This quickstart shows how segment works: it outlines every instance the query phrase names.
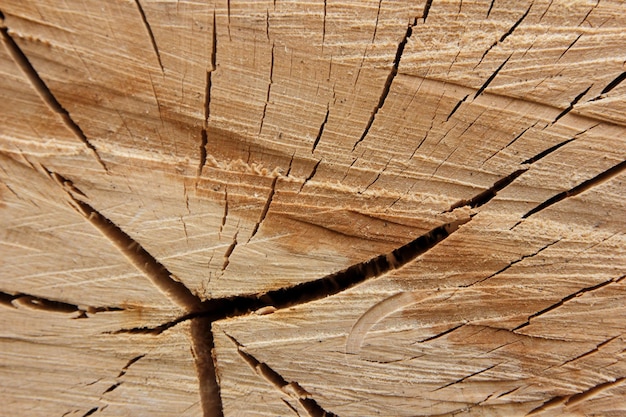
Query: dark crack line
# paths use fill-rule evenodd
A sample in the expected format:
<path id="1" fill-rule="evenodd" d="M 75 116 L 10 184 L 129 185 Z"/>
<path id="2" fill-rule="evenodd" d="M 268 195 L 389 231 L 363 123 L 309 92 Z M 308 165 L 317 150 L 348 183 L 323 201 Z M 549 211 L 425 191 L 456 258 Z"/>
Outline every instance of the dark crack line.
<path id="1" fill-rule="evenodd" d="M 561 367 L 567 364 L 584 358 L 592 355 L 599 352 L 603 347 L 619 337 L 620 337 L 620 335 L 616 335 L 604 341 L 599 344 L 594 348 L 571 359 L 568 360 L 559 365 L 558 367 Z"/>
<path id="2" fill-rule="evenodd" d="M 281 375 L 264 362 L 259 361 L 256 357 L 245 351 L 245 347 L 233 337 L 227 333 L 223 333 L 233 342 L 237 349 L 237 352 L 242 359 L 257 375 L 265 380 L 282 394 L 290 397 L 295 400 L 306 410 L 310 417 L 337 417 L 337 415 L 322 408 L 302 386 L 297 382 L 293 381 L 289 382 Z"/>
<path id="3" fill-rule="evenodd" d="M 369 119 L 361 136 L 353 146 L 352 151 L 354 151 L 359 143 L 363 141 L 369 132 L 379 111 L 383 106 L 390 91 L 392 83 L 398 72 L 399 64 L 406 45 L 412 33 L 413 28 L 417 25 L 417 18 L 412 23 L 408 24 L 406 32 L 404 36 L 398 45 L 391 69 L 388 75 L 378 102 L 372 111 Z"/>
<path id="4" fill-rule="evenodd" d="M 465 288 L 470 287 L 483 282 L 505 272 L 516 264 L 519 263 L 528 258 L 532 258 L 560 241 L 562 239 L 558 239 L 542 247 L 533 253 L 532 254 L 524 255 L 517 259 L 511 262 L 506 266 L 497 271 L 490 275 L 484 278 L 469 284 L 463 285 L 460 287 Z"/>
<path id="5" fill-rule="evenodd" d="M 60 117 L 67 128 L 90 150 L 92 154 L 105 171 L 108 171 L 107 167 L 93 144 L 88 139 L 82 130 L 72 118 L 69 113 L 56 98 L 47 85 L 40 76 L 27 57 L 9 33 L 9 31 L 4 22 L 4 16 L 0 10 L 0 33 L 9 54 L 25 76 L 26 76 L 37 93 L 47 106 Z"/>
<path id="6" fill-rule="evenodd" d="M 140 14 L 142 22 L 147 32 L 150 39 L 153 50 L 154 51 L 160 68 L 162 73 L 164 72 L 164 69 L 161 58 L 154 34 L 148 21 L 146 15 L 142 6 L 139 0 L 135 0 L 135 3 Z"/>
<path id="7" fill-rule="evenodd" d="M 279 177 L 275 177 L 272 181 L 270 186 L 270 190 L 264 206 L 261 212 L 259 220 L 256 223 L 248 240 L 248 243 L 255 236 L 259 229 L 259 228 L 264 221 L 269 211 L 271 204 L 273 200 L 276 188 L 277 181 Z"/>
<path id="8" fill-rule="evenodd" d="M 43 298 L 28 294 L 20 293 L 0 292 L 0 305 L 11 308 L 23 308 L 52 313 L 70 314 L 77 313 L 77 315 L 71 318 L 77 319 L 80 318 L 87 318 L 91 315 L 102 312 L 123 311 L 126 309 L 119 307 L 104 307 L 82 306 L 61 301 Z"/>
<path id="9" fill-rule="evenodd" d="M 591 179 L 587 180 L 571 189 L 560 193 L 550 198 L 529 211 L 521 217 L 523 220 L 567 198 L 575 196 L 584 192 L 622 173 L 626 168 L 626 161 L 622 161 L 622 162 L 599 174 Z"/>
<path id="10" fill-rule="evenodd" d="M 625 276 L 615 279 L 611 279 L 592 286 L 586 287 L 579 290 L 563 298 L 559 301 L 529 316 L 528 317 L 526 322 L 519 325 L 511 330 L 514 332 L 530 325 L 531 320 L 539 316 L 543 315 L 552 311 L 562 306 L 569 301 L 584 294 L 604 287 L 613 283 L 620 282 Z"/>
<path id="11" fill-rule="evenodd" d="M 327 105 L 326 112 L 325 116 L 321 124 L 317 135 L 312 146 L 312 148 L 311 153 L 314 154 L 315 150 L 321 139 L 324 132 L 325 127 L 329 117 L 329 113 L 330 107 L 331 106 Z"/>
<path id="12" fill-rule="evenodd" d="M 273 83 L 273 77 L 275 57 L 274 50 L 275 46 L 272 42 L 271 51 L 270 70 L 269 77 L 269 81 L 267 87 L 266 97 L 263 108 L 262 113 L 258 134 L 259 135 L 261 134 L 263 129 L 265 118 L 271 95 L 271 91 Z"/>
<path id="13" fill-rule="evenodd" d="M 205 86 L 204 111 L 204 116 L 201 134 L 201 142 L 199 148 L 200 153 L 199 160 L 199 164 L 197 172 L 197 177 L 201 176 L 204 167 L 206 163 L 208 139 L 208 123 L 210 115 L 211 90 L 212 86 L 212 75 L 216 68 L 217 41 L 216 22 L 216 15 L 214 10 L 213 15 L 212 38 L 212 44 L 210 62 L 211 67 L 207 70 Z"/>
<path id="14" fill-rule="evenodd" d="M 492 73 L 484 83 L 476 92 L 473 98 L 476 99 L 490 84 L 496 77 L 500 71 L 506 64 L 510 58 L 511 58 L 512 54 Z"/>
<path id="15" fill-rule="evenodd" d="M 461 378 L 455 381 L 451 382 L 436 389 L 432 392 L 438 391 L 445 388 L 455 384 L 461 383 L 470 378 L 488 371 L 494 368 L 500 364 L 495 364 L 493 365 L 488 367 L 484 369 L 480 370 L 468 375 Z"/>
<path id="16" fill-rule="evenodd" d="M 557 407 L 561 405 L 568 407 L 576 404 L 595 396 L 601 392 L 621 384 L 626 381 L 626 377 L 620 377 L 610 381 L 604 382 L 591 387 L 588 389 L 579 393 L 568 395 L 554 397 L 527 413 L 526 416 L 534 415 Z"/>
<path id="17" fill-rule="evenodd" d="M 72 191 L 77 189 L 71 181 L 54 172 L 50 171 L 43 167 L 54 181 L 58 184 L 68 197 L 71 206 L 119 250 L 134 267 L 142 272 L 149 280 L 171 300 L 181 307 L 190 311 L 197 311 L 202 305 L 201 299 L 191 292 L 182 282 L 178 281 L 172 273 L 141 246 L 138 242 L 133 239 L 118 226 L 90 205 L 75 196 Z M 83 191 L 78 194 L 84 196 Z"/>
<path id="18" fill-rule="evenodd" d="M 552 123 L 553 124 L 557 122 L 560 119 L 569 113 L 585 94 L 590 90 L 593 85 L 593 84 L 586 89 L 574 98 L 567 108 L 562 111 L 555 119 Z"/>
<path id="19" fill-rule="evenodd" d="M 449 209 L 444 212 L 451 212 L 455 209 L 461 207 L 468 206 L 472 208 L 476 208 L 485 205 L 495 197 L 497 193 L 512 183 L 512 182 L 529 169 L 527 168 L 517 170 L 505 177 L 495 182 L 493 186 L 480 193 L 469 200 L 462 200 L 452 205 Z"/>

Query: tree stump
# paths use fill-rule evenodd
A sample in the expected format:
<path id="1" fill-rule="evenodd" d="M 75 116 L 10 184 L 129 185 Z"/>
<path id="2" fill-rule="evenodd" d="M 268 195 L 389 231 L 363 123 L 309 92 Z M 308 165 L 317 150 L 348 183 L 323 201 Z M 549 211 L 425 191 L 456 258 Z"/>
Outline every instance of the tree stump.
<path id="1" fill-rule="evenodd" d="M 38 416 L 423 416 L 446 415 L 489 416 L 626 415 L 626 281 L 625 193 L 626 146 L 626 6 L 613 1 L 329 1 L 219 1 L 129 0 L 72 2 L 1 0 L 0 246 L 1 374 L 3 414 Z"/>

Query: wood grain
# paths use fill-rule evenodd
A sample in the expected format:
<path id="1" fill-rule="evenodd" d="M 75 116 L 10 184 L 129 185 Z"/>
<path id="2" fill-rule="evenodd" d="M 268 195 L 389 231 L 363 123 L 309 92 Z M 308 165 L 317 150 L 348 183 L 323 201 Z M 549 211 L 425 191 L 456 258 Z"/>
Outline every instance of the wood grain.
<path id="1" fill-rule="evenodd" d="M 622 2 L 604 1 L 297 1 L 213 2 L 130 0 L 69 2 L 0 0 L 0 238 L 1 380 L 3 413 L 36 415 L 339 416 L 484 416 L 621 415 L 626 412 L 624 351 L 626 263 L 624 172 L 626 168 L 625 69 L 626 11 Z"/>

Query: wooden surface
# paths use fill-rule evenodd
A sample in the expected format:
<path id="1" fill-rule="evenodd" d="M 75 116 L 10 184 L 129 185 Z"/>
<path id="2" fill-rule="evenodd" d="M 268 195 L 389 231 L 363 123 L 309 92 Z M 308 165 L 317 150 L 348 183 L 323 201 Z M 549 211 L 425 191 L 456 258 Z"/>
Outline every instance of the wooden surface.
<path id="1" fill-rule="evenodd" d="M 202 2 L 157 0 L 71 2 L 0 0 L 0 384 L 1 414 L 39 416 L 419 416 L 450 415 L 487 416 L 625 415 L 626 411 L 626 236 L 626 174 L 626 6 L 613 1 L 313 1 Z"/>

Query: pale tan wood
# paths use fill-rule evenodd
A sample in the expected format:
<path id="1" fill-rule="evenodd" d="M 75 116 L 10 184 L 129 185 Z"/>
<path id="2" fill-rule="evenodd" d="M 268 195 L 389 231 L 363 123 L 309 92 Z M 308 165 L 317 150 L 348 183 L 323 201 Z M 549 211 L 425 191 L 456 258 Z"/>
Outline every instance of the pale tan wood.
<path id="1" fill-rule="evenodd" d="M 38 415 L 341 415 L 621 415 L 626 412 L 624 353 L 626 262 L 624 182 L 626 147 L 624 120 L 626 10 L 621 2 L 553 1 L 515 2 L 504 1 L 212 2 L 129 0 L 69 3 L 2 0 L 0 67 L 0 298 L 3 413 Z"/>

